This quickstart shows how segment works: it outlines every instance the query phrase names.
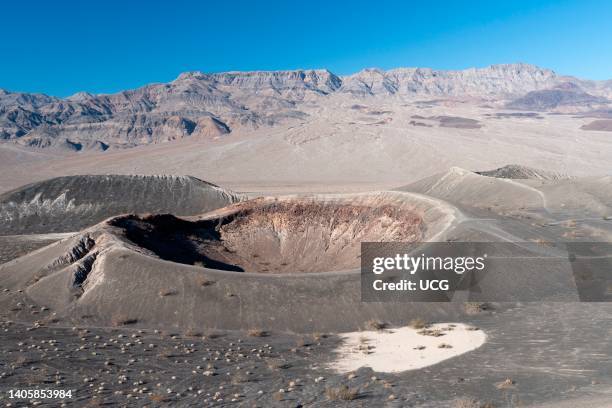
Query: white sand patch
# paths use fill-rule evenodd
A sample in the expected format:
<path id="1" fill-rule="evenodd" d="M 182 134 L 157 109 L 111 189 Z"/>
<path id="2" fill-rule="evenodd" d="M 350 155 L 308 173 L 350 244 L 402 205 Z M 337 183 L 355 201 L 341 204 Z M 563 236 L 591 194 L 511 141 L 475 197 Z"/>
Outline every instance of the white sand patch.
<path id="1" fill-rule="evenodd" d="M 377 331 L 365 331 L 345 333 L 340 336 L 345 340 L 343 344 L 338 350 L 339 358 L 331 364 L 331 368 L 339 372 L 349 372 L 365 366 L 369 367 L 378 372 L 398 372 L 417 369 L 432 365 L 475 349 L 483 345 L 487 337 L 482 330 L 470 330 L 471 326 L 457 323 L 440 323 L 428 326 L 429 332 L 439 336 L 425 335 L 422 329 L 414 329 L 410 327 L 396 328 Z"/>

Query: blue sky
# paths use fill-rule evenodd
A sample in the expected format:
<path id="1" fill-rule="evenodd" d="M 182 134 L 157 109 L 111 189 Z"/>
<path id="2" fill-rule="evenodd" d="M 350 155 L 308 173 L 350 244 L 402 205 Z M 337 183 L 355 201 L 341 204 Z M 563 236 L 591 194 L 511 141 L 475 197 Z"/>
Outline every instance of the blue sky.
<path id="1" fill-rule="evenodd" d="M 307 68 L 327 68 L 338 74 L 352 73 L 366 67 L 393 68 L 403 66 L 417 66 L 447 69 L 487 66 L 495 63 L 526 62 L 553 69 L 559 73 L 594 79 L 612 79 L 612 2 L 588 0 L 578 1 L 361 1 L 241 1 L 114 1 L 32 1 L 4 2 L 0 16 L 0 88 L 17 91 L 40 92 L 58 96 L 67 96 L 81 90 L 96 93 L 106 93 L 140 86 L 147 83 L 170 81 L 183 71 L 269 70 Z"/>

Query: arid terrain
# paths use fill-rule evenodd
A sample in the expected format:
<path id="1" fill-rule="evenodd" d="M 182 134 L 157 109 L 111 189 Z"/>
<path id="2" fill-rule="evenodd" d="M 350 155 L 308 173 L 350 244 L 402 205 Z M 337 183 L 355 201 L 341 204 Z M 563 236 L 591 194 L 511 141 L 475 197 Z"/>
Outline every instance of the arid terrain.
<path id="1" fill-rule="evenodd" d="M 495 284 L 517 293 L 538 292 L 540 302 L 478 302 L 462 299 L 446 302 L 385 303 L 360 301 L 360 242 L 500 242 L 539 245 L 538 254 L 559 256 L 553 243 L 612 242 L 612 134 L 607 123 L 612 114 L 610 81 L 586 81 L 522 63 L 461 71 L 434 71 L 425 69 L 367 70 L 341 78 L 326 70 L 208 74 L 188 72 L 169 84 L 156 84 L 112 95 L 78 94 L 66 99 L 0 91 L 0 403 L 5 405 L 82 406 L 396 406 L 474 408 L 481 407 L 607 407 L 612 405 L 611 348 L 612 303 L 579 301 L 573 275 L 533 262 L 534 281 L 519 280 L 511 271 Z M 9 400 L 6 389 L 73 389 L 73 400 Z M 397 368 L 388 346 L 415 344 L 401 350 L 407 369 Z M 610 295 L 612 279 L 606 280 L 602 291 Z"/>
<path id="2" fill-rule="evenodd" d="M 93 174 L 153 174 L 190 175 L 236 191 L 260 193 L 368 191 L 405 184 L 457 166 L 471 170 L 490 170 L 513 163 L 575 176 L 609 175 L 610 134 L 600 122 L 610 119 L 612 87 L 607 81 L 589 81 L 559 75 L 549 70 L 522 63 L 459 71 L 436 71 L 427 69 L 367 70 L 342 78 L 326 70 L 228 73 L 217 74 L 187 73 L 166 84 L 155 84 L 111 95 L 78 95 L 65 99 L 4 91 L 0 93 L 0 163 L 0 192 L 55 176 Z M 225 131 L 203 138 L 196 123 L 205 119 L 223 122 Z M 91 147 L 103 144 L 109 147 L 104 150 Z"/>

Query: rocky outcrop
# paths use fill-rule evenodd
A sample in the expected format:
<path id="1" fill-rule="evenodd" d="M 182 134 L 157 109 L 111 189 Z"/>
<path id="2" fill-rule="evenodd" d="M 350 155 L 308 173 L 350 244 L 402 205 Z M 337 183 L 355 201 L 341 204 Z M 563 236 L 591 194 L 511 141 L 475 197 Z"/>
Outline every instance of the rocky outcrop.
<path id="1" fill-rule="evenodd" d="M 471 69 L 456 71 L 435 70 L 427 68 L 400 68 L 387 71 L 376 69 L 366 69 L 343 79 L 343 84 L 341 91 L 364 95 L 403 95 L 442 96 L 446 97 L 450 96 L 461 97 L 469 96 L 502 98 L 511 95 L 515 95 L 550 86 L 559 79 L 553 71 L 526 64 L 505 64 L 492 66 L 480 69 Z"/>

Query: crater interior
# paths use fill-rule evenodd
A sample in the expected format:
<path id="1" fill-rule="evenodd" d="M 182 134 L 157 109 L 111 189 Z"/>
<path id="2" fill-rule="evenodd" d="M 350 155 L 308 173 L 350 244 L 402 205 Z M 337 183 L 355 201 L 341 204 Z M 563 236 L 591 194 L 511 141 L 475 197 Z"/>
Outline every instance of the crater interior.
<path id="1" fill-rule="evenodd" d="M 357 195 L 353 197 L 295 197 L 279 199 L 256 199 L 236 204 L 195 219 L 178 218 L 172 215 L 129 216 L 119 217 L 111 221 L 112 225 L 122 228 L 126 239 L 154 253 L 161 258 L 175 262 L 222 270 L 267 273 L 305 273 L 350 270 L 360 266 L 360 242 L 417 242 L 423 240 L 426 227 L 421 208 L 381 195 Z"/>

